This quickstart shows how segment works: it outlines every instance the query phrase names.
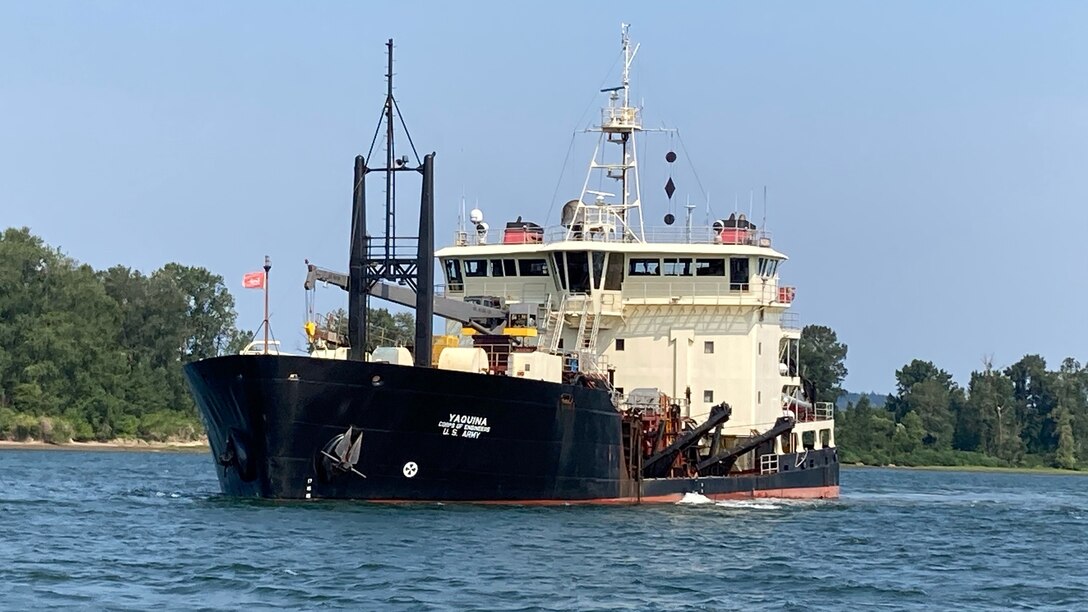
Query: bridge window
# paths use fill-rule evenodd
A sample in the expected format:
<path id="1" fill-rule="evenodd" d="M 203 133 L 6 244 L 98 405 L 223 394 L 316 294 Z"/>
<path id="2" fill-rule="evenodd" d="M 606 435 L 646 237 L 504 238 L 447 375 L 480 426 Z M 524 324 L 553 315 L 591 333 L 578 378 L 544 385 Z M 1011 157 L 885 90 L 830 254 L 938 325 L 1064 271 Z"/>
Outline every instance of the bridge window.
<path id="1" fill-rule="evenodd" d="M 562 290 L 566 290 L 566 271 L 563 259 L 563 253 L 553 253 L 553 260 L 556 271 L 556 277 L 557 289 Z"/>
<path id="2" fill-rule="evenodd" d="M 730 259 L 730 290 L 748 291 L 749 275 L 749 259 L 746 257 L 735 257 Z"/>
<path id="3" fill-rule="evenodd" d="M 614 252 L 608 255 L 607 269 L 604 287 L 605 290 L 612 290 L 616 291 L 621 290 L 622 284 L 624 265 L 624 256 L 622 253 Z"/>
<path id="4" fill-rule="evenodd" d="M 660 259 L 638 259 L 632 258 L 630 260 L 628 274 L 630 276 L 660 276 Z"/>
<path id="5" fill-rule="evenodd" d="M 494 259 L 490 261 L 491 267 L 491 276 L 496 277 L 513 276 L 517 276 L 516 260 L 512 259 L 506 259 L 502 260 L 498 259 Z"/>
<path id="6" fill-rule="evenodd" d="M 695 276 L 725 276 L 725 266 L 724 259 L 720 258 L 715 258 L 711 259 L 695 259 Z"/>
<path id="7" fill-rule="evenodd" d="M 464 261 L 464 273 L 466 277 L 482 277 L 487 276 L 487 260 L 481 259 L 468 259 Z"/>
<path id="8" fill-rule="evenodd" d="M 549 275 L 547 263 L 545 259 L 523 259 L 519 261 L 520 276 L 532 276 L 537 277 Z"/>
<path id="9" fill-rule="evenodd" d="M 758 275 L 765 280 L 771 279 L 775 275 L 778 263 L 778 260 L 760 257 L 758 260 Z"/>
<path id="10" fill-rule="evenodd" d="M 447 259 L 445 262 L 446 277 L 448 289 L 453 292 L 463 291 L 464 287 L 461 272 L 460 260 L 456 259 Z"/>
<path id="11" fill-rule="evenodd" d="M 664 276 L 688 276 L 692 275 L 692 259 L 664 258 Z"/>
<path id="12" fill-rule="evenodd" d="M 567 259 L 569 290 L 572 293 L 589 293 L 590 289 L 590 274 L 588 253 L 584 251 L 573 251 L 566 254 Z"/>
<path id="13" fill-rule="evenodd" d="M 603 281 L 604 271 L 605 253 L 603 252 L 595 251 L 591 253 L 593 273 L 593 286 L 597 288 L 601 287 Z"/>

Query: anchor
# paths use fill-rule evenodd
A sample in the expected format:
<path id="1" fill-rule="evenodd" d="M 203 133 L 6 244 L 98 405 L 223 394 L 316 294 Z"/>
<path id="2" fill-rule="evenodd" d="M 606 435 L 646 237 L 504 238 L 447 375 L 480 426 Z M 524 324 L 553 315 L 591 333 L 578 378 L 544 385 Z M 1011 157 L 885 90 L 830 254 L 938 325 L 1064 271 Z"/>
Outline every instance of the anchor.
<path id="1" fill-rule="evenodd" d="M 351 472 L 363 478 L 367 477 L 355 468 L 360 457 L 363 434 L 362 430 L 353 441 L 353 427 L 349 425 L 345 433 L 333 438 L 320 453 L 327 459 L 326 465 L 333 471 L 339 473 L 346 473 Z"/>
<path id="2" fill-rule="evenodd" d="M 224 444 L 224 450 L 216 456 L 216 463 L 225 469 L 235 468 L 240 478 L 244 481 L 252 481 L 257 475 L 251 456 L 247 449 L 246 439 L 245 435 L 236 429 L 232 428 L 228 432 Z"/>

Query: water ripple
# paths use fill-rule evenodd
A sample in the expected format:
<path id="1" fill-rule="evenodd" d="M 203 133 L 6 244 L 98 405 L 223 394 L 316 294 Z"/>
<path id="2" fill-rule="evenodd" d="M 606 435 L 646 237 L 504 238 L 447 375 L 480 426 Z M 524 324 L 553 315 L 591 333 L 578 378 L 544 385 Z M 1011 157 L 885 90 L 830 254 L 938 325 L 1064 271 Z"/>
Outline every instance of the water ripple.
<path id="1" fill-rule="evenodd" d="M 0 544 L 0 575 L 4 609 L 232 610 L 236 609 L 529 610 L 793 610 L 828 609 L 918 610 L 935 608 L 1057 610 L 1081 608 L 1088 599 L 1087 480 L 1082 477 L 864 469 L 843 471 L 843 499 L 835 501 L 760 500 L 717 502 L 694 495 L 675 505 L 638 507 L 487 507 L 457 504 L 379 505 L 344 503 L 279 503 L 220 497 L 209 457 L 191 454 L 0 451 L 0 510 L 6 533 Z"/>

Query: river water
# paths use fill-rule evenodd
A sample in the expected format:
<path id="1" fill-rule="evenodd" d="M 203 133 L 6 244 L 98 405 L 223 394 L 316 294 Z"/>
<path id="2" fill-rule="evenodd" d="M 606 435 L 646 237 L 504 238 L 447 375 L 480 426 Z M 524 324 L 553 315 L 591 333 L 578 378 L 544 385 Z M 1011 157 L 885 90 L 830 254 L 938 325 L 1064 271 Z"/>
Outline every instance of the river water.
<path id="1" fill-rule="evenodd" d="M 480 610 L 808 610 L 1033 609 L 1088 610 L 1088 477 L 1034 474 L 974 473 L 862 468 L 843 470 L 841 500 L 721 502 L 695 498 L 673 505 L 634 507 L 504 507 L 461 505 L 388 506 L 337 502 L 283 503 L 229 500 L 219 496 L 211 458 L 206 454 L 5 450 L 0 451 L 0 609 L 238 610 L 243 609 Z"/>

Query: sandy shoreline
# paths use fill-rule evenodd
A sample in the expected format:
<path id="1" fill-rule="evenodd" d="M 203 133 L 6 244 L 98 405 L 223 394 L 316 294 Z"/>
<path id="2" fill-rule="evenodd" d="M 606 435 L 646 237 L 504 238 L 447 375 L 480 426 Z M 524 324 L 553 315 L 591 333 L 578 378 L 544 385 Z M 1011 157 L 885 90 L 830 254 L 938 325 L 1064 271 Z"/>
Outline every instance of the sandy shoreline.
<path id="1" fill-rule="evenodd" d="M 162 442 L 122 439 L 118 439 L 107 442 L 71 442 L 64 444 L 52 444 L 40 441 L 14 441 L 0 440 L 0 450 L 41 450 L 64 451 L 128 451 L 151 452 L 209 452 L 209 446 L 206 440 L 201 440 L 185 442 Z"/>
<path id="2" fill-rule="evenodd" d="M 878 468 L 906 470 L 943 471 L 1005 473 L 1048 475 L 1075 475 L 1088 476 L 1088 471 L 1076 470 L 1069 470 L 1051 467 L 1014 467 L 992 466 L 919 466 L 886 465 L 849 464 L 843 463 L 843 468 L 858 469 Z"/>

